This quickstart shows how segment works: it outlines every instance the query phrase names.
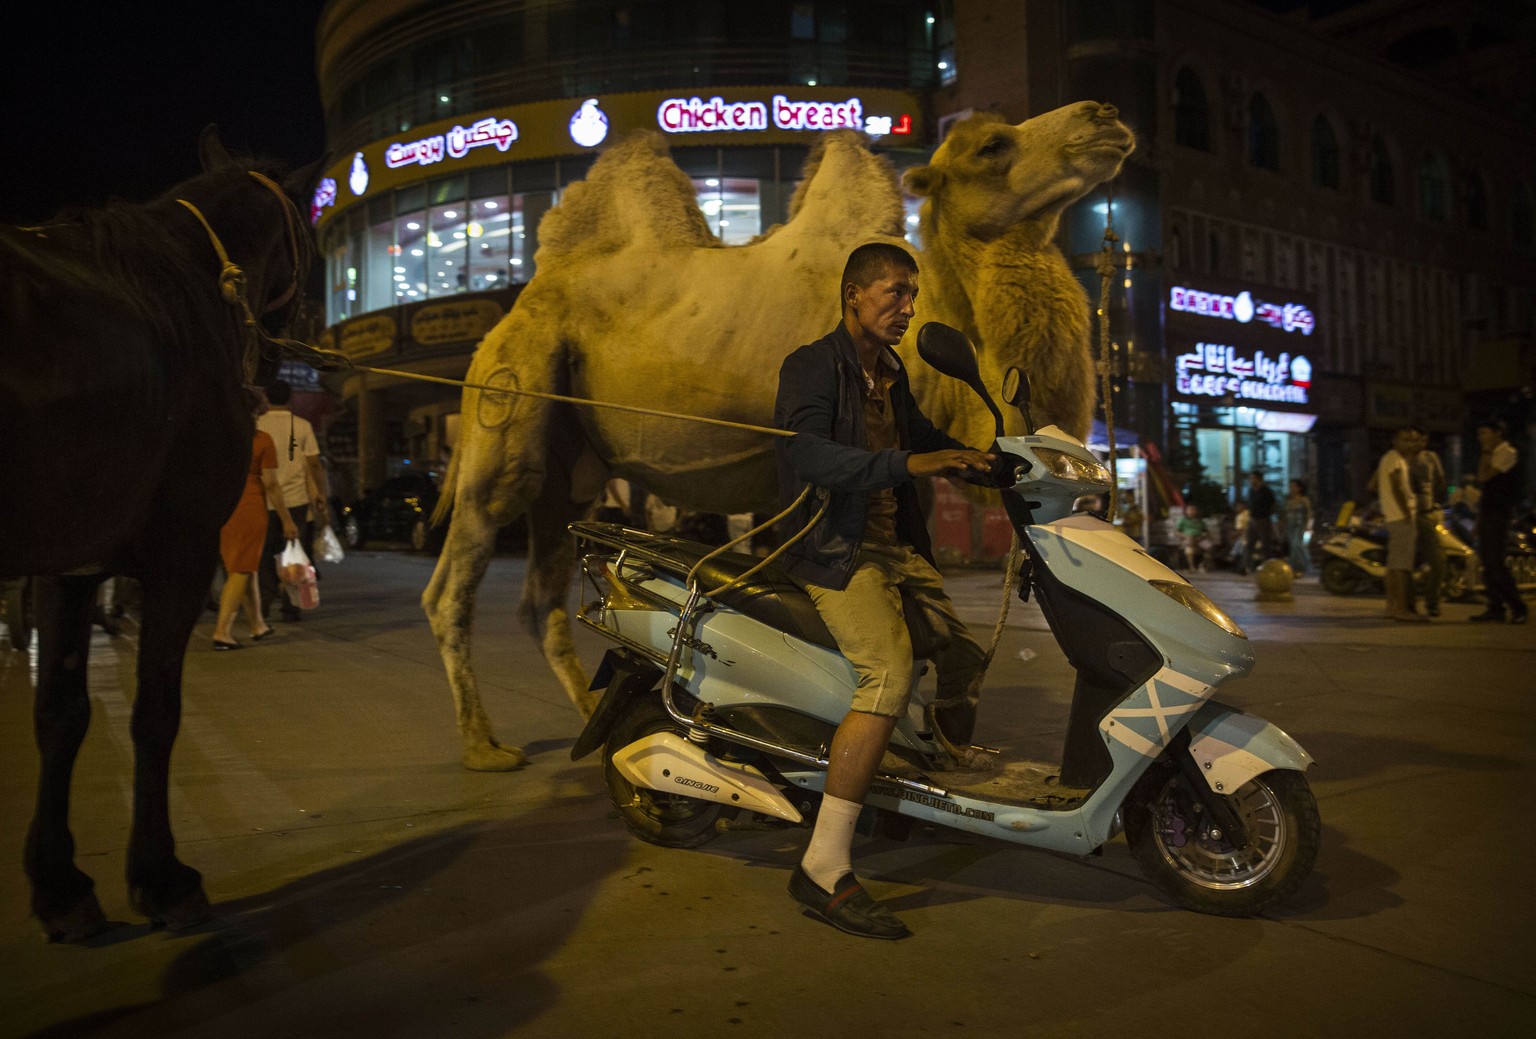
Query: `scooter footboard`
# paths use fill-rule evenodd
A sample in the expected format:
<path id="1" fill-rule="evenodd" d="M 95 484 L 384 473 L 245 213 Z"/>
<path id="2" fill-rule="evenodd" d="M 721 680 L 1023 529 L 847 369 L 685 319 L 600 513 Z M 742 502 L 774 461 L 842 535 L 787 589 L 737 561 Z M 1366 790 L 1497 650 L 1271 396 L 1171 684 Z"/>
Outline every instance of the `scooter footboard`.
<path id="1" fill-rule="evenodd" d="M 1195 714 L 1189 723 L 1190 753 L 1212 789 L 1217 793 L 1230 794 L 1258 775 L 1273 769 L 1304 771 L 1312 765 L 1313 759 L 1293 738 L 1272 723 L 1215 701 L 1207 701 Z"/>

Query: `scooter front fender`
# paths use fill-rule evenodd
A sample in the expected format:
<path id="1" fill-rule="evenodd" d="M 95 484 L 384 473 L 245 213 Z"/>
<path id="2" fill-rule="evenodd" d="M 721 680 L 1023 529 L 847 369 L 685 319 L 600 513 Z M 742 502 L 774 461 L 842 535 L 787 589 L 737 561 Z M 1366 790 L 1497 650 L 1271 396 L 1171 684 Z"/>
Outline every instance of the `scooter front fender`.
<path id="1" fill-rule="evenodd" d="M 1212 790 L 1221 794 L 1231 794 L 1256 776 L 1273 769 L 1291 769 L 1302 773 L 1313 764 L 1313 759 L 1292 737 L 1270 722 L 1215 701 L 1208 701 L 1196 712 L 1189 725 L 1190 740 L 1189 751 Z"/>

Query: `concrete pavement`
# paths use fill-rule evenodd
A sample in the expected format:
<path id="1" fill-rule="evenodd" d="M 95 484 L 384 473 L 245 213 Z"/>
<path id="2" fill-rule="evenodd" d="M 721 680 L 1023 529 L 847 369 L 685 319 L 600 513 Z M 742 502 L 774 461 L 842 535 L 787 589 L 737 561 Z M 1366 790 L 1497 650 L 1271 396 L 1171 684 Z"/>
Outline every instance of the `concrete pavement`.
<path id="1" fill-rule="evenodd" d="M 358 553 L 326 571 L 321 609 L 273 640 L 234 654 L 213 654 L 204 623 L 187 656 L 187 707 L 174 763 L 172 805 L 181 858 L 201 870 L 218 919 L 191 935 L 152 934 L 127 905 L 121 877 L 129 808 L 132 639 L 96 638 L 91 665 L 94 721 L 77 767 L 73 818 L 79 861 L 118 927 L 90 948 L 45 946 L 29 916 L 19 857 L 35 781 L 27 656 L 4 650 L 0 664 L 0 1035 L 373 1036 L 1161 1035 L 1213 1029 L 1249 1035 L 1523 1035 L 1536 1023 L 1530 806 L 1536 799 L 1536 627 L 1470 626 L 1471 605 L 1450 605 L 1440 623 L 1408 627 L 1378 620 L 1379 600 L 1333 598 L 1304 581 L 1291 604 L 1256 604 L 1251 583 L 1225 574 L 1196 579 L 1248 629 L 1260 660 L 1256 673 L 1220 696 L 1278 723 L 1309 749 L 1326 833 L 1315 875 L 1289 904 L 1259 920 L 1221 920 L 1173 909 L 1141 877 L 1122 840 L 1081 861 L 933 829 L 904 842 L 860 840 L 855 857 L 876 895 L 891 899 L 917 935 L 899 944 L 855 940 L 799 915 L 783 891 L 805 831 L 730 833 L 693 852 L 659 849 L 631 839 L 609 809 L 597 760 L 568 760 L 579 720 L 513 617 L 522 561 L 498 558 L 481 596 L 475 664 L 499 737 L 529 749 L 532 764 L 515 775 L 463 771 L 446 683 L 417 601 L 432 561 L 396 553 Z M 1070 689 L 1069 672 L 1035 607 L 1013 605 L 977 738 L 1035 758 L 1057 756 Z M 949 581 L 960 610 L 984 637 L 997 617 L 999 575 L 958 572 Z M 595 665 L 602 640 L 578 632 L 584 659 Z"/>

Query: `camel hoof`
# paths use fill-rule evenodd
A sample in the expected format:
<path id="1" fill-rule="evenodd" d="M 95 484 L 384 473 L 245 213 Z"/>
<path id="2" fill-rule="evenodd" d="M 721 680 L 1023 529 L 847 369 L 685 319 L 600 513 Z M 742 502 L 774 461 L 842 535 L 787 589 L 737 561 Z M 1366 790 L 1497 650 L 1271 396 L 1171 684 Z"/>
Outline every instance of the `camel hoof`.
<path id="1" fill-rule="evenodd" d="M 527 762 L 527 756 L 520 747 L 510 747 L 494 743 L 465 749 L 462 760 L 464 768 L 475 771 L 506 772 L 520 770 Z"/>
<path id="2" fill-rule="evenodd" d="M 111 925 L 107 920 L 98 900 L 93 893 L 89 893 L 81 901 L 64 913 L 39 918 L 43 926 L 44 937 L 50 943 L 76 944 L 84 942 L 108 929 Z"/>
<path id="3" fill-rule="evenodd" d="M 211 905 L 200 885 L 174 904 L 155 914 L 150 914 L 150 922 L 152 930 L 163 929 L 170 933 L 180 933 L 193 928 L 209 920 L 213 915 Z"/>

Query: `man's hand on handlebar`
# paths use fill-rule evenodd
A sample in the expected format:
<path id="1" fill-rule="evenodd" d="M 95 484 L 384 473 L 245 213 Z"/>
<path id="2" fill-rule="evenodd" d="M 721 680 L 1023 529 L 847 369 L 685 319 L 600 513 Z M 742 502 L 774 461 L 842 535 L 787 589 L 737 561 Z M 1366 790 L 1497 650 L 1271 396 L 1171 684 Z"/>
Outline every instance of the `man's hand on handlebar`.
<path id="1" fill-rule="evenodd" d="M 969 449 L 953 449 L 927 453 L 909 455 L 907 461 L 908 473 L 914 477 L 935 476 L 954 476 L 974 482 L 983 482 L 997 456 L 993 454 Z"/>

